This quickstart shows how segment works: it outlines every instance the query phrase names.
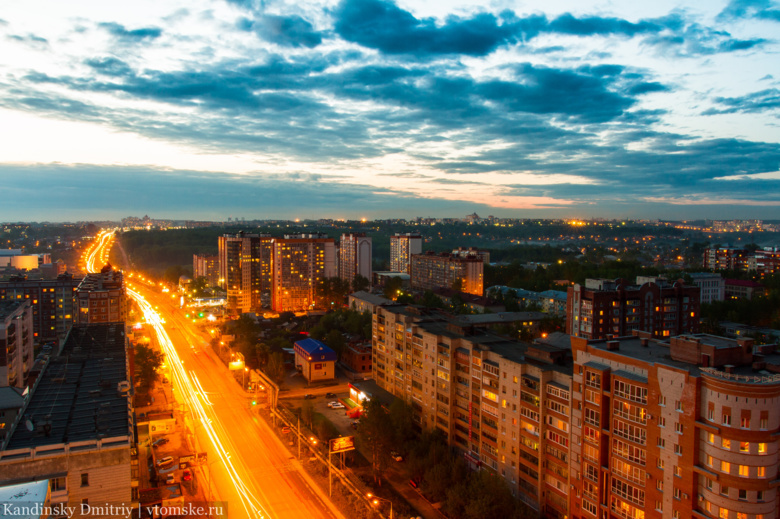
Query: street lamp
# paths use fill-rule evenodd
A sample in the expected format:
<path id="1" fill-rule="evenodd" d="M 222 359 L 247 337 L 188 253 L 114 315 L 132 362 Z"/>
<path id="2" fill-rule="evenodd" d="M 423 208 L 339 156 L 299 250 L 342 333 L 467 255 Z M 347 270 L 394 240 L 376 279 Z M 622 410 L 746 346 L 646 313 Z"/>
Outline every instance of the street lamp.
<path id="1" fill-rule="evenodd" d="M 380 501 L 384 501 L 390 503 L 390 519 L 393 519 L 392 502 L 391 500 L 379 497 L 368 492 L 367 497 L 372 500 L 373 505 L 378 505 Z"/>
<path id="2" fill-rule="evenodd" d="M 245 367 L 242 373 L 242 390 L 245 390 L 245 375 L 247 371 L 248 373 L 248 368 Z"/>

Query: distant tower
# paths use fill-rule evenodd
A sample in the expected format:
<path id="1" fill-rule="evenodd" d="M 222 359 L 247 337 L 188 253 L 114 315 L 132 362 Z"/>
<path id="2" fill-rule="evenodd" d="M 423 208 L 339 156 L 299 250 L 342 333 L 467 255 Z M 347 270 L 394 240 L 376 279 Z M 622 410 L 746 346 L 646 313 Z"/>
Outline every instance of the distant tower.
<path id="1" fill-rule="evenodd" d="M 250 312 L 260 306 L 262 292 L 270 290 L 271 246 L 271 235 L 246 234 L 240 232 L 234 235 L 228 234 L 219 237 L 218 245 L 219 265 L 219 285 L 227 290 L 227 303 L 228 311 L 233 314 Z"/>
<path id="2" fill-rule="evenodd" d="M 307 234 L 305 235 L 286 235 L 282 238 L 273 238 L 272 243 L 272 307 L 275 312 L 294 311 L 308 311 L 317 307 L 316 295 L 318 286 L 324 278 L 337 276 L 335 240 L 323 234 Z"/>
<path id="3" fill-rule="evenodd" d="M 415 254 L 422 254 L 422 238 L 420 234 L 416 233 L 397 233 L 390 238 L 390 255 L 391 253 L 390 267 L 391 271 L 396 272 L 411 273 L 411 256 Z"/>
<path id="4" fill-rule="evenodd" d="M 372 239 L 363 233 L 352 233 L 348 234 L 342 234 L 340 243 L 339 256 L 339 277 L 351 283 L 358 274 L 361 275 L 370 281 L 372 276 Z"/>

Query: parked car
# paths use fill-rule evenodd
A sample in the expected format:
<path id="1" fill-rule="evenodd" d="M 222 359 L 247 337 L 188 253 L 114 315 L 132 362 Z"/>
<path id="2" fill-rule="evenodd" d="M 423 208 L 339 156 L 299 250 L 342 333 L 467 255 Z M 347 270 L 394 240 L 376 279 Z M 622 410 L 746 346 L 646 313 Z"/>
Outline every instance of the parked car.
<path id="1" fill-rule="evenodd" d="M 304 397 L 304 399 L 314 399 L 315 397 L 315 395 L 311 394 L 305 394 Z"/>
<path id="2" fill-rule="evenodd" d="M 391 451 L 391 458 L 397 462 L 401 462 L 404 461 L 404 458 L 398 453 L 394 451 Z"/>
<path id="3" fill-rule="evenodd" d="M 166 478 L 165 483 L 166 485 L 170 485 L 175 483 L 175 480 L 173 474 L 168 474 Z"/>
<path id="4" fill-rule="evenodd" d="M 328 398 L 337 398 L 337 395 L 335 393 L 329 392 L 330 393 L 326 393 L 325 397 Z"/>
<path id="5" fill-rule="evenodd" d="M 152 443 L 153 447 L 163 446 L 167 444 L 170 440 L 167 438 L 159 438 Z"/>
<path id="6" fill-rule="evenodd" d="M 185 481 L 191 481 L 192 479 L 192 472 L 189 470 L 185 470 L 183 473 L 182 479 Z"/>
<path id="7" fill-rule="evenodd" d="M 166 465 L 169 465 L 173 463 L 173 457 L 171 456 L 166 456 L 164 457 L 159 459 L 156 463 L 158 467 Z"/>
<path id="8" fill-rule="evenodd" d="M 327 406 L 333 409 L 343 409 L 346 407 L 342 403 L 335 401 L 327 403 Z"/>

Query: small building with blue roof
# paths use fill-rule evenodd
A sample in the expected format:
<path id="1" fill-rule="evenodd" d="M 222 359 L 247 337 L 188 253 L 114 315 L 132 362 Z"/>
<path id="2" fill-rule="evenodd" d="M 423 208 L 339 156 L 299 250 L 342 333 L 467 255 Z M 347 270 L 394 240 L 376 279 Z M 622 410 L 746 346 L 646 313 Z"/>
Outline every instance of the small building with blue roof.
<path id="1" fill-rule="evenodd" d="M 335 364 L 337 360 L 337 356 L 336 352 L 321 342 L 317 340 L 309 338 L 295 342 L 294 347 L 296 368 L 301 369 L 303 375 L 309 383 L 326 380 L 331 380 L 335 378 Z"/>

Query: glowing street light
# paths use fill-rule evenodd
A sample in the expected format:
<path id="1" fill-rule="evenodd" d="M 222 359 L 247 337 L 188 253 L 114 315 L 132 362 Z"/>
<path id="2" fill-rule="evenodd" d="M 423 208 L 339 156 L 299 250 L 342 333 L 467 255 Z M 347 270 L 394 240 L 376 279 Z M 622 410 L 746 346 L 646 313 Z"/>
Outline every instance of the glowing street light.
<path id="1" fill-rule="evenodd" d="M 380 501 L 384 501 L 390 503 L 390 519 L 393 519 L 392 501 L 388 499 L 382 498 L 379 497 L 368 492 L 367 497 L 373 501 L 371 502 L 375 505 L 379 505 Z"/>

